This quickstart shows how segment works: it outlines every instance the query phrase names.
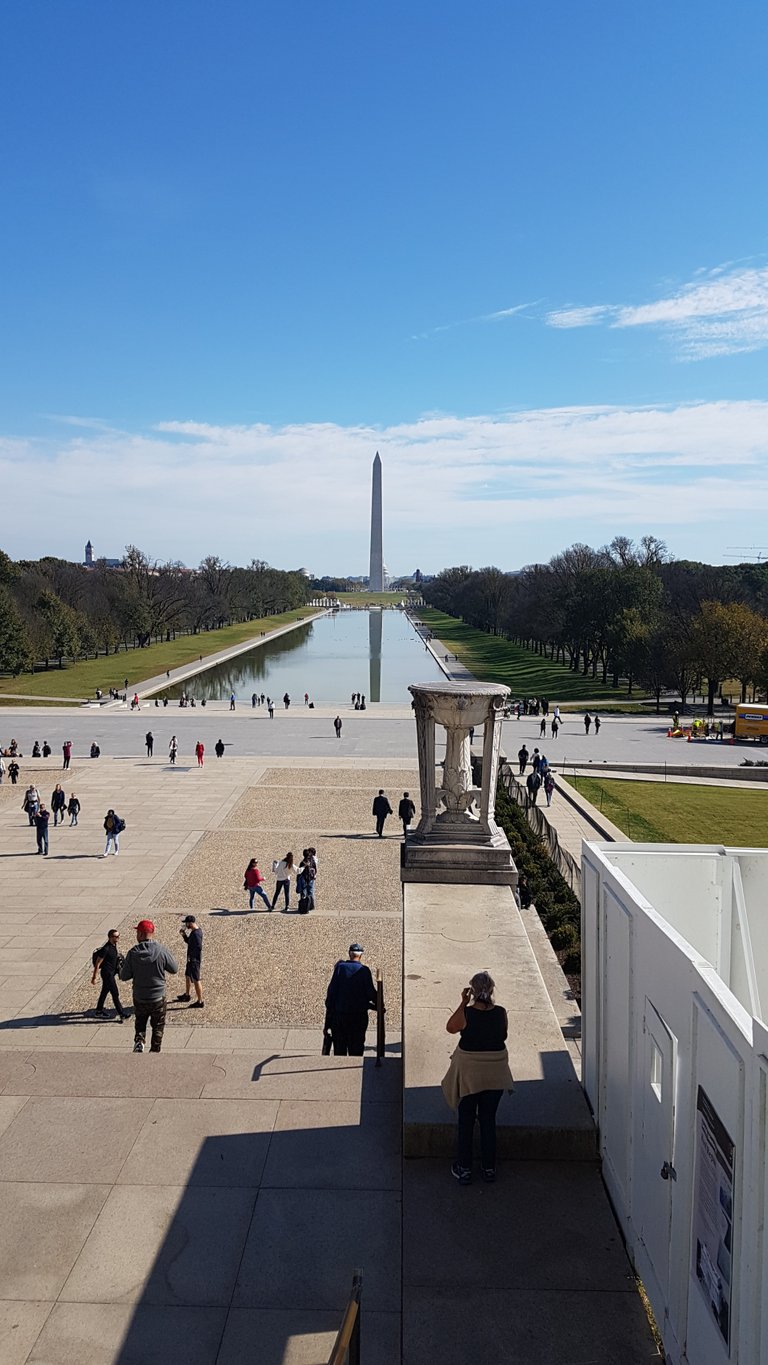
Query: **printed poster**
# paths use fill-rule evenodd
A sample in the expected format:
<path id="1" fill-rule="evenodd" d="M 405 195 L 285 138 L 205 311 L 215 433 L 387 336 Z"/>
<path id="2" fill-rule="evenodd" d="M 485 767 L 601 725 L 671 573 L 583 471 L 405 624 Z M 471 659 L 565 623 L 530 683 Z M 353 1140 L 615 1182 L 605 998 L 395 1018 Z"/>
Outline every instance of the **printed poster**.
<path id="1" fill-rule="evenodd" d="M 696 1134 L 696 1156 L 693 1217 L 693 1270 L 722 1337 L 729 1347 L 732 1292 L 732 1268 L 734 1145 L 703 1089 L 699 1086 L 697 1097 Z"/>

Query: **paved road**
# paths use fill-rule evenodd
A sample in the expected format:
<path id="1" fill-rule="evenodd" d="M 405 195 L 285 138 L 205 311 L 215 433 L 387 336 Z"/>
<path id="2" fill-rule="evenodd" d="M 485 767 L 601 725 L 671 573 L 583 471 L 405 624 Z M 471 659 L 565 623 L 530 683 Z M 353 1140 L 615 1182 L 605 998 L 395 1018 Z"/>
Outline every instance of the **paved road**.
<path id="1" fill-rule="evenodd" d="M 668 720 L 643 717 L 608 718 L 603 720 L 598 736 L 593 730 L 586 736 L 581 716 L 567 717 L 556 740 L 552 739 L 549 726 L 545 737 L 540 736 L 540 719 L 529 717 L 504 722 L 502 744 L 505 753 L 512 761 L 524 741 L 530 752 L 536 746 L 553 763 L 575 764 L 582 767 L 612 762 L 737 767 L 745 757 L 768 759 L 768 749 L 753 744 L 695 743 L 667 738 Z"/>

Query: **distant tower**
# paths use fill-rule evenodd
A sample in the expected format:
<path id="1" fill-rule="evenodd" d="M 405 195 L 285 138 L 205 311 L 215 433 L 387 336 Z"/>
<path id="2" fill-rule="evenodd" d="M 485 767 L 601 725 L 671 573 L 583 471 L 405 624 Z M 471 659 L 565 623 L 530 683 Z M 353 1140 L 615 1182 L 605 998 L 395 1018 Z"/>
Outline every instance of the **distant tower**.
<path id="1" fill-rule="evenodd" d="M 85 550 L 85 567 L 93 567 L 93 548 L 90 540 L 86 543 Z"/>
<path id="2" fill-rule="evenodd" d="M 385 591 L 382 535 L 382 468 L 379 453 L 376 452 L 372 470 L 372 499 L 371 522 L 370 555 L 369 588 L 372 592 L 381 592 Z"/>

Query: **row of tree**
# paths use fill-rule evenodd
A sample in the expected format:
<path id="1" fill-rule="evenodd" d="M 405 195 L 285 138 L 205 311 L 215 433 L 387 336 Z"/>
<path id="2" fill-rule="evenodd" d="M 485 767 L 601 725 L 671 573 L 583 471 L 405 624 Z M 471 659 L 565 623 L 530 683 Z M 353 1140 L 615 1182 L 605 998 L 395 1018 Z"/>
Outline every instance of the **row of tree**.
<path id="1" fill-rule="evenodd" d="M 311 591 L 306 576 L 298 571 L 279 571 L 256 559 L 246 567 L 233 567 L 215 556 L 208 556 L 192 571 L 177 563 L 158 563 L 134 546 L 128 546 L 120 568 L 111 568 L 99 561 L 91 568 L 54 558 L 14 562 L 0 550 L 0 671 L 17 674 L 38 664 L 70 660 L 142 646 L 183 633 L 195 633 L 300 607 L 307 601 Z"/>
<path id="2" fill-rule="evenodd" d="M 675 692 L 684 706 L 689 695 L 706 687 L 711 715 L 718 690 L 726 680 L 737 679 L 743 701 L 750 687 L 764 689 L 768 680 L 768 563 L 719 566 L 671 559 L 663 542 L 649 535 L 637 543 L 621 536 L 599 549 L 576 543 L 543 565 L 533 565 L 513 574 L 491 567 L 474 570 L 465 565 L 445 570 L 421 588 L 426 602 L 492 634 L 499 634 L 572 669 L 618 686 L 620 678 L 626 678 L 629 694 L 636 682 L 655 695 L 658 707 L 662 693 Z"/>

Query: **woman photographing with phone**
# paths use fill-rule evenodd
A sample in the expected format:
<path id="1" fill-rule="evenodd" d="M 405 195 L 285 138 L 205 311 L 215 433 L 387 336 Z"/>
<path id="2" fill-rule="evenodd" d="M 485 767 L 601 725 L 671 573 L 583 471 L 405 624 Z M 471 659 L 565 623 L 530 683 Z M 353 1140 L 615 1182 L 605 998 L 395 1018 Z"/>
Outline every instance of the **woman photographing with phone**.
<path id="1" fill-rule="evenodd" d="M 458 1111 L 457 1157 L 450 1170 L 461 1186 L 471 1184 L 473 1135 L 476 1119 L 480 1125 L 481 1169 L 483 1179 L 490 1183 L 496 1179 L 496 1112 L 504 1090 L 511 1090 L 513 1084 L 506 1045 L 508 1023 L 506 1010 L 494 1002 L 495 983 L 488 972 L 482 971 L 475 974 L 462 992 L 460 1004 L 446 1023 L 447 1033 L 461 1035 L 442 1086 L 444 1096 L 450 1107 Z"/>

